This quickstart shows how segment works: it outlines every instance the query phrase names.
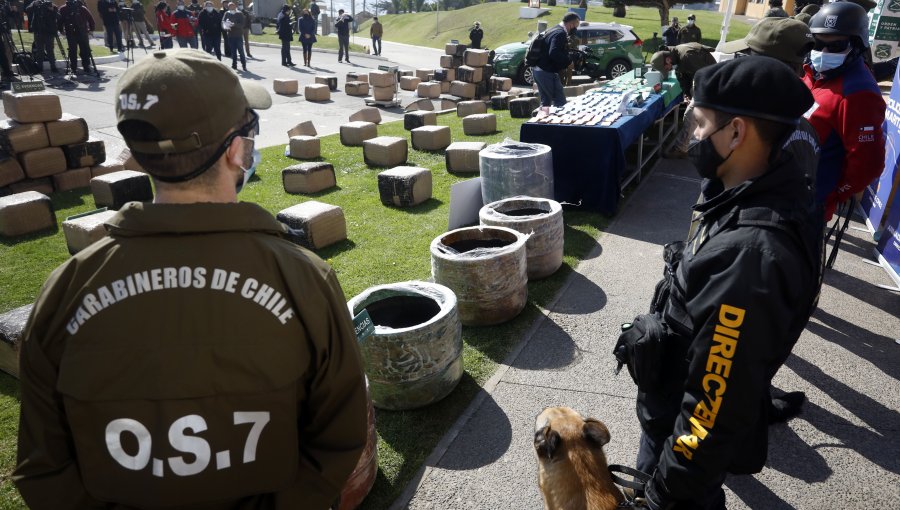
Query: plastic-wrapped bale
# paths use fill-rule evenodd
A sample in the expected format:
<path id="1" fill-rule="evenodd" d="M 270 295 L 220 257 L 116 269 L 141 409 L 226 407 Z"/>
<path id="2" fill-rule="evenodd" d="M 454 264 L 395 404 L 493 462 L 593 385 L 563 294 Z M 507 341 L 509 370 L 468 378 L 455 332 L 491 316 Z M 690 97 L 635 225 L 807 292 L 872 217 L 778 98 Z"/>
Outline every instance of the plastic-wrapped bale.
<path id="1" fill-rule="evenodd" d="M 374 107 L 365 107 L 350 115 L 348 120 L 352 122 L 355 121 L 359 121 L 370 122 L 375 124 L 379 124 L 383 121 L 379 109 Z"/>
<path id="2" fill-rule="evenodd" d="M 375 101 L 392 101 L 394 97 L 395 91 L 394 84 L 389 86 L 372 86 L 372 96 Z"/>
<path id="3" fill-rule="evenodd" d="M 68 145 L 85 142 L 89 139 L 89 133 L 87 124 L 85 119 L 67 113 L 63 113 L 59 120 L 48 122 L 45 124 L 48 136 L 50 146 L 59 146 Z"/>
<path id="4" fill-rule="evenodd" d="M 84 167 L 80 168 L 70 169 L 66 171 L 52 176 L 55 191 L 67 191 L 75 189 L 86 188 L 90 187 L 90 183 L 92 176 L 91 167 Z"/>
<path id="5" fill-rule="evenodd" d="M 447 43 L 445 46 L 445 51 L 446 55 L 456 56 L 460 57 L 463 56 L 467 48 L 467 45 L 458 43 Z"/>
<path id="6" fill-rule="evenodd" d="M 13 154 L 48 147 L 49 143 L 45 124 L 41 123 L 34 123 L 24 124 L 11 120 L 2 120 L 0 123 L 0 151 Z"/>
<path id="7" fill-rule="evenodd" d="M 320 84 L 311 84 L 304 87 L 304 95 L 307 101 L 318 102 L 322 102 L 330 100 L 330 90 L 328 85 Z"/>
<path id="8" fill-rule="evenodd" d="M 475 114 L 467 116 L 463 118 L 463 130 L 465 135 L 472 136 L 492 134 L 497 131 L 496 115 L 493 113 L 486 113 L 484 114 Z"/>
<path id="9" fill-rule="evenodd" d="M 451 132 L 449 126 L 426 125 L 411 130 L 411 142 L 414 149 L 426 151 L 439 151 L 444 149 L 451 144 Z"/>
<path id="10" fill-rule="evenodd" d="M 415 69 L 415 76 L 421 80 L 422 81 L 426 81 L 428 80 L 428 76 L 432 74 L 434 70 L 425 68 Z"/>
<path id="11" fill-rule="evenodd" d="M 500 324 L 517 316 L 525 306 L 527 299 L 527 263 L 525 247 L 527 236 L 506 227 L 477 226 L 458 229 L 441 235 L 433 240 L 430 246 L 433 281 L 448 287 L 456 293 L 461 320 L 464 325 L 479 326 Z"/>
<path id="12" fill-rule="evenodd" d="M 465 173 L 475 173 L 479 172 L 479 152 L 488 145 L 484 142 L 454 142 L 445 149 L 445 161 L 448 172 L 456 174 Z"/>
<path id="13" fill-rule="evenodd" d="M 339 505 L 336 510 L 355 510 L 367 496 L 374 484 L 377 474 L 377 436 L 375 411 L 371 395 L 370 383 L 366 377 L 367 423 L 367 438 L 365 447 L 354 469 L 343 486 L 339 498 Z"/>
<path id="14" fill-rule="evenodd" d="M 420 111 L 434 111 L 434 105 L 431 99 L 423 98 L 424 99 L 419 99 L 412 102 L 407 105 L 404 110 L 405 112 Z"/>
<path id="15" fill-rule="evenodd" d="M 295 79 L 273 79 L 273 89 L 276 94 L 283 95 L 296 95 L 299 90 L 299 82 Z"/>
<path id="16" fill-rule="evenodd" d="M 56 220 L 50 199 L 46 195 L 33 191 L 29 191 L 0 197 L 0 235 L 8 237 L 20 236 L 56 227 Z"/>
<path id="17" fill-rule="evenodd" d="M 411 77 L 415 75 L 414 71 L 410 70 L 402 70 L 398 71 L 398 76 L 402 77 L 405 76 L 409 76 Z"/>
<path id="18" fill-rule="evenodd" d="M 440 57 L 440 67 L 447 69 L 453 69 L 457 68 L 461 65 L 463 65 L 463 59 L 461 56 L 451 55 L 444 55 Z"/>
<path id="19" fill-rule="evenodd" d="M 289 141 L 289 157 L 297 159 L 314 159 L 321 157 L 321 149 L 320 138 L 313 136 L 302 136 L 297 136 L 291 137 Z"/>
<path id="20" fill-rule="evenodd" d="M 429 169 L 409 166 L 398 166 L 378 174 L 378 187 L 381 202 L 385 205 L 400 207 L 410 207 L 418 205 L 430 199 L 432 195 L 432 175 Z"/>
<path id="21" fill-rule="evenodd" d="M 441 102 L 441 110 L 445 110 L 456 109 L 459 102 L 465 99 L 462 98 L 452 94 L 443 94 L 440 96 Z M 452 89 L 452 83 L 451 86 Z"/>
<path id="22" fill-rule="evenodd" d="M 34 92 L 14 93 L 6 90 L 3 94 L 3 105 L 5 113 L 9 118 L 22 123 L 47 122 L 59 119 L 63 115 L 59 96 L 54 93 L 46 91 L 42 92 Z"/>
<path id="23" fill-rule="evenodd" d="M 374 325 L 375 332 L 359 343 L 374 405 L 381 409 L 398 410 L 415 409 L 441 400 L 453 390 L 461 379 L 463 371 L 461 324 L 456 295 L 446 286 L 429 282 L 411 281 L 371 287 L 351 299 L 347 305 L 354 317 L 366 309 Z"/>
<path id="24" fill-rule="evenodd" d="M 363 141 L 364 162 L 369 166 L 392 167 L 404 164 L 408 156 L 408 144 L 405 138 L 386 136 L 381 136 Z"/>
<path id="25" fill-rule="evenodd" d="M 117 161 L 109 161 L 109 160 L 97 165 L 91 167 L 91 178 L 112 173 L 120 171 L 125 170 L 125 165 Z"/>
<path id="26" fill-rule="evenodd" d="M 342 145 L 347 146 L 362 146 L 365 141 L 377 137 L 377 127 L 373 122 L 355 121 L 340 126 L 340 140 Z"/>
<path id="27" fill-rule="evenodd" d="M 434 80 L 438 82 L 447 81 L 453 81 L 447 79 L 447 70 L 445 69 L 436 69 L 433 76 Z"/>
<path id="28" fill-rule="evenodd" d="M 369 85 L 367 82 L 359 81 L 349 81 L 345 83 L 345 94 L 352 96 L 365 96 L 369 94 Z"/>
<path id="29" fill-rule="evenodd" d="M 309 162 L 290 166 L 283 169 L 282 174 L 283 187 L 287 193 L 315 193 L 336 186 L 336 179 L 334 169 L 332 164 L 325 162 Z"/>
<path id="30" fill-rule="evenodd" d="M 441 88 L 440 83 L 436 82 L 425 82 L 419 84 L 416 89 L 416 93 L 419 97 L 431 99 L 435 99 L 439 97 L 441 92 Z"/>
<path id="31" fill-rule="evenodd" d="M 415 91 L 421 80 L 414 76 L 402 76 L 400 79 L 400 89 L 410 91 Z"/>
<path id="32" fill-rule="evenodd" d="M 369 83 L 369 78 L 368 73 L 347 72 L 345 81 L 348 82 L 355 81 Z"/>
<path id="33" fill-rule="evenodd" d="M 393 87 L 396 82 L 396 78 L 395 73 L 386 71 L 374 70 L 369 72 L 368 79 L 369 83 L 374 87 Z"/>
<path id="34" fill-rule="evenodd" d="M 62 222 L 62 229 L 64 233 L 68 250 L 70 254 L 74 254 L 106 236 L 108 232 L 104 224 L 111 219 L 116 214 L 116 211 L 104 210 L 97 210 L 88 213 L 71 217 Z"/>
<path id="35" fill-rule="evenodd" d="M 28 192 L 34 191 L 46 195 L 50 195 L 55 191 L 53 187 L 53 180 L 49 177 L 45 177 L 43 178 L 22 180 L 9 185 L 8 190 L 13 194 Z"/>
<path id="36" fill-rule="evenodd" d="M 27 177 L 31 179 L 36 179 L 49 176 L 63 172 L 67 169 L 66 157 L 62 148 L 56 147 L 49 147 L 26 152 L 18 155 L 19 161 Z"/>
<path id="37" fill-rule="evenodd" d="M 457 104 L 457 117 L 466 117 L 470 115 L 487 113 L 487 107 L 485 101 L 462 101 Z"/>
<path id="38" fill-rule="evenodd" d="M 549 199 L 526 197 L 513 197 L 485 205 L 479 212 L 480 223 L 484 225 L 506 227 L 531 236 L 526 243 L 527 268 L 528 280 L 534 280 L 545 278 L 556 272 L 562 264 L 564 249 L 564 225 L 562 207 L 558 202 Z"/>
<path id="39" fill-rule="evenodd" d="M 10 310 L 0 315 L 0 370 L 18 378 L 19 368 L 19 351 L 24 330 L 33 308 L 33 304 L 29 304 Z"/>
<path id="40" fill-rule="evenodd" d="M 499 92 L 506 92 L 511 90 L 512 82 L 511 78 L 506 77 L 492 76 L 490 79 L 491 90 Z"/>
<path id="41" fill-rule="evenodd" d="M 509 101 L 509 106 L 510 116 L 513 118 L 530 118 L 532 115 L 534 110 L 540 106 L 540 99 L 535 97 L 520 97 Z"/>
<path id="42" fill-rule="evenodd" d="M 78 168 L 86 166 L 94 166 L 104 162 L 106 159 L 106 153 L 104 141 L 95 139 L 84 142 L 61 147 L 65 155 L 67 166 L 70 168 Z"/>
<path id="43" fill-rule="evenodd" d="M 508 110 L 510 105 L 510 100 L 511 100 L 509 95 L 499 95 L 491 97 L 491 108 L 494 110 Z"/>
<path id="44" fill-rule="evenodd" d="M 333 75 L 316 75 L 315 78 L 315 84 L 321 84 L 326 85 L 330 91 L 338 91 L 338 77 Z"/>
<path id="45" fill-rule="evenodd" d="M 441 90 L 441 94 L 449 94 L 449 93 L 451 86 L 451 82 L 449 81 L 441 81 L 440 84 Z"/>
<path id="46" fill-rule="evenodd" d="M 317 136 L 317 132 L 314 125 L 311 121 L 303 121 L 291 129 L 287 133 L 289 137 L 299 136 L 303 135 L 308 136 Z"/>
<path id="47" fill-rule="evenodd" d="M 457 72 L 455 68 L 445 69 L 444 70 L 440 81 L 452 82 L 457 79 Z"/>
<path id="48" fill-rule="evenodd" d="M 0 159 L 0 188 L 4 187 L 8 185 L 25 179 L 25 174 L 18 160 L 12 157 L 7 157 L 4 159 Z"/>
<path id="49" fill-rule="evenodd" d="M 452 82 L 451 81 L 450 94 L 467 99 L 472 99 L 476 97 L 476 85 L 473 83 L 469 83 L 457 80 Z"/>
<path id="50" fill-rule="evenodd" d="M 457 80 L 472 83 L 477 83 L 482 81 L 483 75 L 483 69 L 480 67 L 473 67 L 464 65 L 457 68 Z"/>
<path id="51" fill-rule="evenodd" d="M 145 202 L 154 199 L 149 176 L 140 172 L 129 170 L 102 175 L 92 178 L 90 183 L 96 206 L 117 210 L 127 203 L 133 201 Z"/>
<path id="52" fill-rule="evenodd" d="M 310 249 L 320 249 L 347 239 L 346 221 L 342 209 L 337 206 L 316 201 L 308 201 L 280 211 L 276 216 L 277 220 L 282 222 L 292 229 L 290 239 Z"/>
<path id="53" fill-rule="evenodd" d="M 410 131 L 416 128 L 429 125 L 436 125 L 437 114 L 432 111 L 415 111 L 404 114 L 404 129 Z"/>
<path id="54" fill-rule="evenodd" d="M 482 49 L 467 49 L 464 54 L 464 59 L 465 65 L 475 67 L 482 67 L 488 65 L 490 51 Z"/>
<path id="55" fill-rule="evenodd" d="M 552 199 L 554 195 L 553 165 L 551 149 L 548 145 L 522 143 L 507 139 L 503 142 L 488 146 L 479 153 L 483 203 L 487 204 L 510 197 L 523 196 Z"/>

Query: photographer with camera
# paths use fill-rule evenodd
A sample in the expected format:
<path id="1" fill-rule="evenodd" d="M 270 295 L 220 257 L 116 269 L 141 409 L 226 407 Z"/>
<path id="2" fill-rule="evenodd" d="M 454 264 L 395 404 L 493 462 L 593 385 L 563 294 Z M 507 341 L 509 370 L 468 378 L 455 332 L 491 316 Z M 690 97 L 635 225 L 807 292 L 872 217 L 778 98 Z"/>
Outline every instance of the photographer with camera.
<path id="1" fill-rule="evenodd" d="M 11 18 L 9 7 L 3 0 L 0 0 L 0 44 L 0 74 L 0 88 L 6 88 L 10 82 L 17 81 L 11 67 L 10 60 L 13 47 L 10 31 Z"/>
<path id="2" fill-rule="evenodd" d="M 105 28 L 105 39 L 106 45 L 112 53 L 116 51 L 123 52 L 126 50 L 123 44 L 122 33 L 120 23 L 119 6 L 115 0 L 98 0 L 97 7 Z"/>
<path id="3" fill-rule="evenodd" d="M 43 61 L 48 60 L 51 73 L 57 73 L 54 43 L 57 36 L 57 27 L 59 19 L 59 13 L 57 8 L 50 0 L 35 0 L 26 7 L 29 23 L 29 32 L 34 33 L 33 52 L 34 61 L 38 66 L 43 71 Z"/>
<path id="4" fill-rule="evenodd" d="M 147 29 L 144 8 L 140 0 L 133 0 L 130 8 L 126 7 L 125 0 L 121 0 L 119 6 L 120 18 L 122 26 L 128 46 L 133 47 L 134 43 L 133 39 L 136 34 L 140 47 L 145 49 L 148 47 L 153 48 L 154 46 Z M 147 44 L 144 43 L 144 36 L 147 40 Z"/>
<path id="5" fill-rule="evenodd" d="M 203 51 L 215 55 L 221 62 L 221 46 L 222 32 L 221 28 L 222 14 L 214 8 L 212 1 L 206 1 L 203 9 L 198 16 L 198 28 L 200 33 L 202 46 Z"/>
<path id="6" fill-rule="evenodd" d="M 95 28 L 95 21 L 86 7 L 78 0 L 66 0 L 65 4 L 59 9 L 58 30 L 66 35 L 68 46 L 68 57 L 71 71 L 74 75 L 77 70 L 77 59 L 80 50 L 83 67 L 86 73 L 92 72 L 91 62 L 92 56 L 89 43 L 89 35 Z"/>

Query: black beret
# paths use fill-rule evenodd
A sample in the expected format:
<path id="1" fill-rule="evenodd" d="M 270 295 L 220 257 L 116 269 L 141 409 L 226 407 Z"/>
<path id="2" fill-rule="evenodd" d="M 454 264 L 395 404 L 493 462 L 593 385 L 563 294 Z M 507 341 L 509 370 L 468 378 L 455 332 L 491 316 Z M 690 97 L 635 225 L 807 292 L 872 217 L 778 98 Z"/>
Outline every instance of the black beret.
<path id="1" fill-rule="evenodd" d="M 783 63 L 773 58 L 761 56 L 749 56 L 737 58 L 700 69 L 695 73 L 693 104 L 697 106 L 711 109 L 734 115 L 753 117 L 788 124 L 797 125 L 801 116 L 815 103 L 811 93 L 793 70 Z"/>

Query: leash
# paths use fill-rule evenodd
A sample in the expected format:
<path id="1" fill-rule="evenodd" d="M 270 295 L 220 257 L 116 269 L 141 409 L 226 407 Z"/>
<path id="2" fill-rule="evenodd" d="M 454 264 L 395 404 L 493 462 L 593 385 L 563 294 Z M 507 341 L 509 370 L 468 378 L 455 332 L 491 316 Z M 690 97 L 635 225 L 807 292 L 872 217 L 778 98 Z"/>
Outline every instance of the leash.
<path id="1" fill-rule="evenodd" d="M 617 508 L 628 509 L 646 509 L 643 499 L 644 489 L 647 482 L 651 479 L 651 475 L 630 467 L 619 465 L 608 465 L 610 475 L 614 483 L 632 491 L 625 491 L 625 500 L 618 505 Z M 620 477 L 617 473 L 625 475 L 634 479 L 630 480 Z"/>

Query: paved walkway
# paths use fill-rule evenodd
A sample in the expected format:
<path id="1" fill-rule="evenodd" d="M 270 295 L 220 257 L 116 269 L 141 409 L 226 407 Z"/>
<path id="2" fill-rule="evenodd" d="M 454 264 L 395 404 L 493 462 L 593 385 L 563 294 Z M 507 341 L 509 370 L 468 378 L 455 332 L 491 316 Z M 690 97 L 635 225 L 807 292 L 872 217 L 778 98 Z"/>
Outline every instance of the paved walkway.
<path id="1" fill-rule="evenodd" d="M 698 182 L 688 162 L 664 160 L 643 182 L 550 307 L 428 459 L 425 467 L 392 508 L 435 509 L 542 509 L 533 444 L 534 418 L 547 406 L 567 405 L 605 421 L 613 437 L 605 449 L 610 463 L 634 464 L 640 429 L 634 411 L 635 387 L 625 371 L 615 378 L 611 353 L 620 324 L 645 311 L 662 269 L 662 244 L 685 237 L 690 207 L 697 195 Z M 729 509 L 794 509 L 894 508 L 900 496 L 900 347 L 895 341 L 900 333 L 900 295 L 874 287 L 875 283 L 892 284 L 882 268 L 865 263 L 860 257 L 871 258 L 873 244 L 869 235 L 852 229 L 845 239 L 834 270 L 827 274 L 819 307 L 774 384 L 784 391 L 803 390 L 809 399 L 800 418 L 771 428 L 767 467 L 759 475 L 731 477 L 725 482 Z"/>

